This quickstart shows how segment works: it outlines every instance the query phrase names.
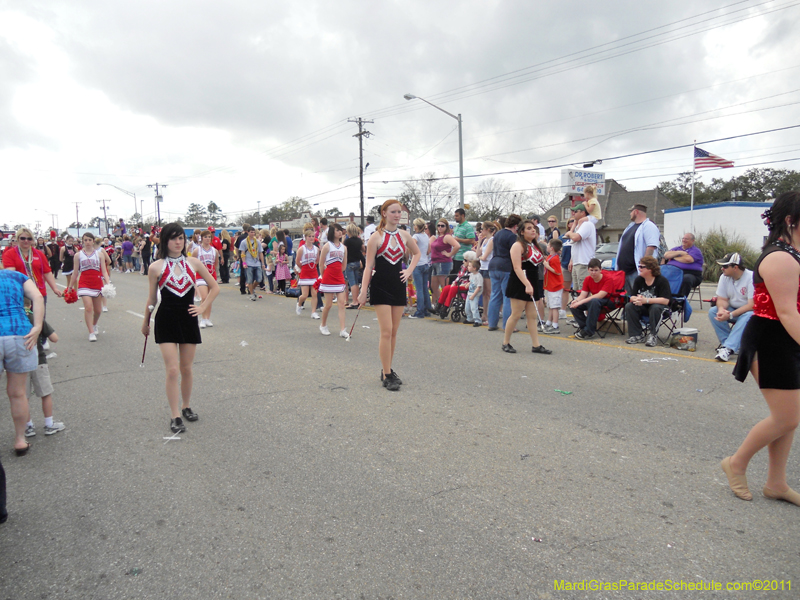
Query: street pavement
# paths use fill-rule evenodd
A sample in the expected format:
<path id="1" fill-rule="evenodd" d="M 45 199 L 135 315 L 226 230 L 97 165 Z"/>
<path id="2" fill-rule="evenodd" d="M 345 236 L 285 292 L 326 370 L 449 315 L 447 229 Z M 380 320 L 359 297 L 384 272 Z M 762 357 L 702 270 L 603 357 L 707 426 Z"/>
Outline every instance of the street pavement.
<path id="1" fill-rule="evenodd" d="M 146 277 L 114 274 L 118 293 L 101 319 L 99 341 L 89 344 L 80 308 L 51 297 L 47 317 L 60 336 L 50 368 L 55 388 L 55 414 L 67 430 L 45 438 L 38 398 L 30 401 L 38 432 L 26 457 L 13 456 L 11 414 L 0 420 L 0 454 L 7 473 L 9 521 L 0 527 L 0 599 L 325 598 L 791 598 L 798 592 L 694 592 L 570 591 L 554 589 L 555 580 L 733 582 L 761 579 L 790 581 L 798 589 L 797 507 L 765 499 L 760 492 L 766 476 L 767 452 L 756 455 L 748 474 L 754 501 L 739 501 L 729 490 L 718 462 L 734 450 L 767 409 L 753 380 L 738 384 L 731 375 L 732 365 L 713 361 L 715 341 L 705 313 L 696 311 L 690 324 L 701 329 L 698 353 L 625 346 L 622 335 L 585 343 L 563 335 L 540 338 L 553 355 L 531 355 L 526 332 L 514 334 L 515 356 L 501 352 L 502 334 L 438 319 L 402 320 L 394 367 L 404 381 L 401 392 L 384 391 L 379 380 L 378 329 L 374 311 L 363 309 L 350 342 L 337 337 L 336 308 L 328 321 L 334 336 L 322 337 L 308 310 L 295 316 L 293 300 L 271 295 L 252 303 L 233 285 L 223 286 L 195 361 L 193 407 L 200 417 L 179 440 L 169 440 L 163 361 L 151 338 L 143 369 L 141 319 L 146 299 Z M 796 451 L 789 462 L 790 485 L 799 486 Z M 348 329 L 357 311 L 347 311 Z"/>

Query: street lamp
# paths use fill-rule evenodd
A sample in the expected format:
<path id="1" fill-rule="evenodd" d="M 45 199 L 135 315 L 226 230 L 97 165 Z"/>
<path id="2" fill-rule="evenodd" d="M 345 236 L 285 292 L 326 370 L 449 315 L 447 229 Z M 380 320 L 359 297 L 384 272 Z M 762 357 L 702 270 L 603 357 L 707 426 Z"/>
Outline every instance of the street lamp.
<path id="1" fill-rule="evenodd" d="M 97 183 L 98 186 L 103 185 L 108 185 L 115 188 L 120 191 L 134 198 L 134 214 L 138 213 L 137 212 L 137 208 L 136 193 L 130 192 L 112 184 L 104 183 Z M 143 221 L 143 214 L 139 213 L 141 217 Z"/>
<path id="2" fill-rule="evenodd" d="M 463 211 L 465 206 L 464 197 L 463 164 L 462 124 L 461 114 L 455 115 L 424 99 L 411 94 L 405 94 L 404 99 L 409 100 L 418 99 L 424 102 L 457 120 L 458 124 L 459 148 L 459 172 L 460 194 L 460 206 Z"/>

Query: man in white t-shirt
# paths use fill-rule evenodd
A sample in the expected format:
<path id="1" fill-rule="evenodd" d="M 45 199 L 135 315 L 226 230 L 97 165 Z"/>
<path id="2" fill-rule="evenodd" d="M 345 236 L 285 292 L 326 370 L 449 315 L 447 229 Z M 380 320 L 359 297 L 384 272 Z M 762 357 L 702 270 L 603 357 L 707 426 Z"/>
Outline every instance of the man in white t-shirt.
<path id="1" fill-rule="evenodd" d="M 709 309 L 709 318 L 719 340 L 720 344 L 715 357 L 717 361 L 727 362 L 731 355 L 739 351 L 742 336 L 746 325 L 753 313 L 754 303 L 754 296 L 753 275 L 752 271 L 745 269 L 743 260 L 739 253 L 730 253 L 717 263 L 722 266 L 723 273 L 720 278 L 716 292 L 716 306 Z"/>
<path id="2" fill-rule="evenodd" d="M 374 222 L 374 217 L 370 215 L 366 217 L 367 224 L 362 234 L 362 238 L 365 246 L 371 236 L 376 230 L 376 226 Z"/>
<path id="3" fill-rule="evenodd" d="M 586 219 L 575 231 L 568 232 L 564 235 L 572 241 L 572 248 L 571 259 L 569 267 L 572 272 L 573 290 L 582 290 L 583 282 L 588 275 L 588 262 L 595 257 L 596 241 L 597 234 L 595 225 Z M 576 223 L 588 215 L 585 204 L 580 203 L 572 209 Z"/>

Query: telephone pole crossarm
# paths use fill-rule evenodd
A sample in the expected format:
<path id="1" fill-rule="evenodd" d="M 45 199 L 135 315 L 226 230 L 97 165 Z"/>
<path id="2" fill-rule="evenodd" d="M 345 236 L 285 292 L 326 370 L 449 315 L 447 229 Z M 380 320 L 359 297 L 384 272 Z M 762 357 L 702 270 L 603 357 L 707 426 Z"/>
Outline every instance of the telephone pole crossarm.
<path id="1" fill-rule="evenodd" d="M 363 231 L 365 226 L 364 215 L 364 187 L 363 146 L 363 138 L 372 135 L 370 132 L 363 129 L 363 124 L 374 123 L 372 120 L 364 120 L 360 117 L 353 119 L 348 119 L 348 122 L 357 123 L 360 131 L 352 137 L 357 137 L 359 141 L 359 161 L 360 183 L 360 226 Z"/>

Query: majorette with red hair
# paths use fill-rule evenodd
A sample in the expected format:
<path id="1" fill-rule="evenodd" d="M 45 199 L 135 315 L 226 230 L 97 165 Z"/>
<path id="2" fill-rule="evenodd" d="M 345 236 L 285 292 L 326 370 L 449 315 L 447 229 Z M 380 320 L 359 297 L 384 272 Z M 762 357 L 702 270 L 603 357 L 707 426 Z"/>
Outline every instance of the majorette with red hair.
<path id="1" fill-rule="evenodd" d="M 402 215 L 402 206 L 396 199 L 390 199 L 383 204 L 380 211 L 381 220 L 374 234 L 369 238 L 366 251 L 366 264 L 358 303 L 363 306 L 366 302 L 368 288 L 371 305 L 375 308 L 380 330 L 379 354 L 382 365 L 381 380 L 385 388 L 391 391 L 398 391 L 402 382 L 392 368 L 392 364 L 398 331 L 406 303 L 406 285 L 411 277 L 420 257 L 420 252 L 415 241 L 407 231 L 398 228 Z M 406 253 L 411 253 L 411 262 L 405 270 L 402 269 L 402 262 Z"/>

